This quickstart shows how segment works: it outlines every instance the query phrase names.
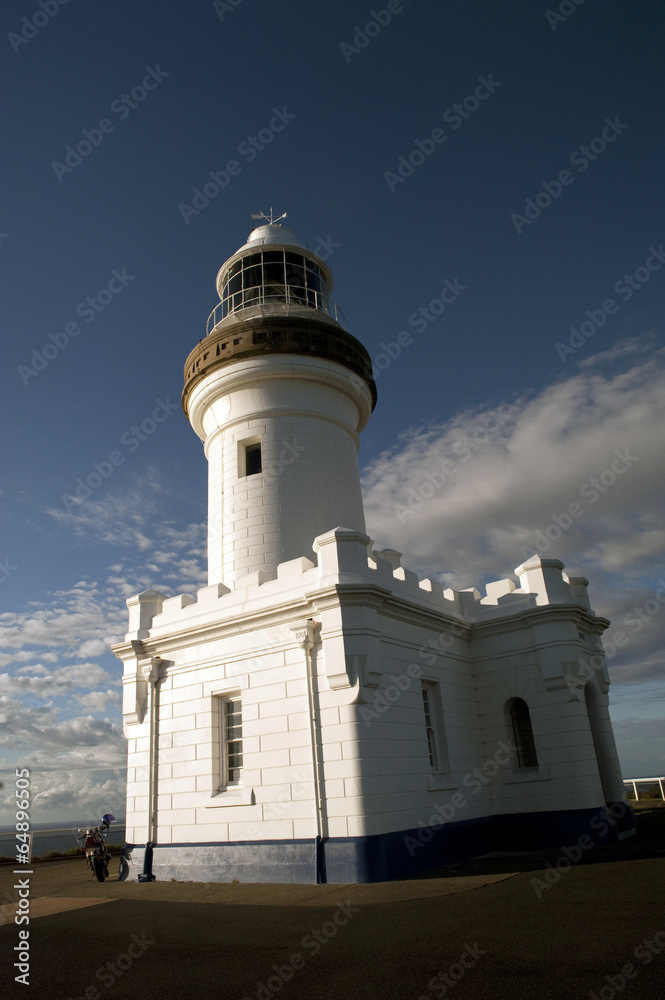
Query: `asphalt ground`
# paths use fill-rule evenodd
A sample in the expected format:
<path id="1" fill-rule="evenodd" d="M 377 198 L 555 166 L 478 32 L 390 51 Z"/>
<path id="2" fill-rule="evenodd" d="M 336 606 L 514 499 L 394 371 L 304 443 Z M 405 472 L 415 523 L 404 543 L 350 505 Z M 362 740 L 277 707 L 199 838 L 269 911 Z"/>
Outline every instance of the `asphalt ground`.
<path id="1" fill-rule="evenodd" d="M 585 851 L 577 863 L 556 867 L 562 851 L 491 856 L 443 868 L 432 877 L 369 885 L 274 885 L 164 882 L 136 883 L 134 871 L 125 883 L 114 880 L 119 860 L 113 859 L 110 881 L 91 881 L 83 858 L 34 863 L 30 874 L 13 875 L 13 866 L 0 866 L 0 971 L 2 996 L 76 1000 L 168 1000 L 186 997 L 220 1000 L 268 1000 L 272 997 L 337 1000 L 418 1000 L 452 996 L 453 1000 L 564 1000 L 659 999 L 665 994 L 665 809 L 639 816 L 639 835 L 614 847 Z M 29 987 L 15 981 L 19 930 L 29 929 Z M 18 879 L 30 879 L 30 925 L 16 925 Z"/>

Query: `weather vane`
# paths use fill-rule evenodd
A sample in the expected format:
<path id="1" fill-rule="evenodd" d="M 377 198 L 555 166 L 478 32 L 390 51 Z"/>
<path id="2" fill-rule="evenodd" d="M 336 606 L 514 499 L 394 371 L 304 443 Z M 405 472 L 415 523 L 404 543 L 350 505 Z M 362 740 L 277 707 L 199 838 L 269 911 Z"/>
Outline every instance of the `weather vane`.
<path id="1" fill-rule="evenodd" d="M 260 213 L 250 215 L 252 219 L 263 219 L 267 221 L 271 225 L 276 223 L 282 219 L 288 217 L 286 212 L 276 218 L 273 217 L 273 210 L 271 205 L 270 210 L 270 214 L 269 216 L 262 212 Z"/>

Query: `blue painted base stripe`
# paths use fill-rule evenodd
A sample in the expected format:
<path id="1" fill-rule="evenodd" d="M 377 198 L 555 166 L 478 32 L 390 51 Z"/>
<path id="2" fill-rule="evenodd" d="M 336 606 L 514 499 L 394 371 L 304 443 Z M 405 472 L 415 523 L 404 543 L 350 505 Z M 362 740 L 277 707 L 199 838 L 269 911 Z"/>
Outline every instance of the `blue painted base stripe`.
<path id="1" fill-rule="evenodd" d="M 611 803 L 605 808 L 502 815 L 370 836 L 347 838 L 330 838 L 319 843 L 313 840 L 153 844 L 151 861 L 145 845 L 127 845 L 125 851 L 131 862 L 133 872 L 148 871 L 159 879 L 179 879 L 196 881 L 283 882 L 314 883 L 324 880 L 331 883 L 365 883 L 398 879 L 424 873 L 435 868 L 494 851 L 542 849 L 575 846 L 583 836 L 597 846 L 616 842 L 635 829 L 632 807 L 625 803 Z"/>

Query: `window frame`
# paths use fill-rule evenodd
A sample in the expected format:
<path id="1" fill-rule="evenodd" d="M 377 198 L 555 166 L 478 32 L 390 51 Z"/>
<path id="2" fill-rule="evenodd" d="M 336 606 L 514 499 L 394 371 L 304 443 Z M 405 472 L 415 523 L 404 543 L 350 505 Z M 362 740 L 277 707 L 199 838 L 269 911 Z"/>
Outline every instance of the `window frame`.
<path id="1" fill-rule="evenodd" d="M 515 767 L 516 771 L 536 771 L 539 767 L 538 755 L 529 706 L 525 699 L 520 697 L 512 697 L 506 705 L 507 714 L 512 738 L 516 747 L 517 759 Z M 519 710 L 520 716 L 516 717 Z"/>
<path id="2" fill-rule="evenodd" d="M 263 456 L 262 439 L 261 435 L 255 435 L 238 441 L 237 472 L 237 479 L 247 479 L 261 474 L 263 470 Z M 260 468 L 254 472 L 248 472 L 248 450 L 253 449 L 258 445 L 259 449 L 259 460 Z"/>
<path id="3" fill-rule="evenodd" d="M 427 678 L 421 678 L 421 686 L 420 690 L 422 705 L 429 765 L 431 774 L 449 776 L 451 772 L 440 684 L 438 680 Z"/>
<path id="4" fill-rule="evenodd" d="M 219 792 L 243 788 L 243 766 L 242 707 L 242 696 L 240 691 L 217 696 L 218 705 L 219 749 Z M 234 739 L 229 739 L 228 709 L 230 705 L 238 705 L 237 714 L 239 718 L 240 736 L 234 735 Z M 236 768 L 238 772 L 238 779 L 232 779 L 230 775 L 231 767 L 229 746 L 233 743 L 240 743 L 240 751 L 233 751 L 234 755 L 240 757 L 240 765 Z"/>
<path id="5" fill-rule="evenodd" d="M 421 684 L 421 692 L 423 703 L 423 708 L 425 719 L 425 726 L 429 760 L 431 769 L 434 773 L 438 771 L 438 759 L 436 735 L 432 701 L 432 690 L 431 685 L 425 682 Z"/>

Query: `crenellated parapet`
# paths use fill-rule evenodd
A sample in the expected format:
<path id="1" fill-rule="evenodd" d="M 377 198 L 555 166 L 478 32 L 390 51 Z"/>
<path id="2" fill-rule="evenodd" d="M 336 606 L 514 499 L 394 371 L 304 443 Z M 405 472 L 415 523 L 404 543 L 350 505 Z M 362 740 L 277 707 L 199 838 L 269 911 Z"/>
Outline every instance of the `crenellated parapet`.
<path id="1" fill-rule="evenodd" d="M 547 607 L 575 606 L 592 615 L 587 592 L 587 579 L 567 576 L 560 561 L 533 556 L 515 569 L 516 580 L 509 578 L 487 583 L 484 596 L 475 588 L 458 591 L 448 588 L 429 578 L 422 578 L 401 565 L 401 554 L 394 550 L 373 551 L 371 539 L 361 531 L 339 527 L 316 538 L 313 547 L 319 563 L 301 557 L 279 564 L 275 572 L 257 571 L 235 582 L 235 590 L 218 583 L 201 589 L 195 595 L 185 594 L 169 597 L 152 590 L 128 599 L 130 630 L 126 639 L 143 639 L 175 624 L 179 626 L 202 617 L 213 615 L 218 619 L 236 614 L 238 607 L 247 608 L 298 592 L 310 595 L 327 587 L 352 587 L 377 588 L 396 597 L 472 623 L 510 616 L 525 610 Z"/>

